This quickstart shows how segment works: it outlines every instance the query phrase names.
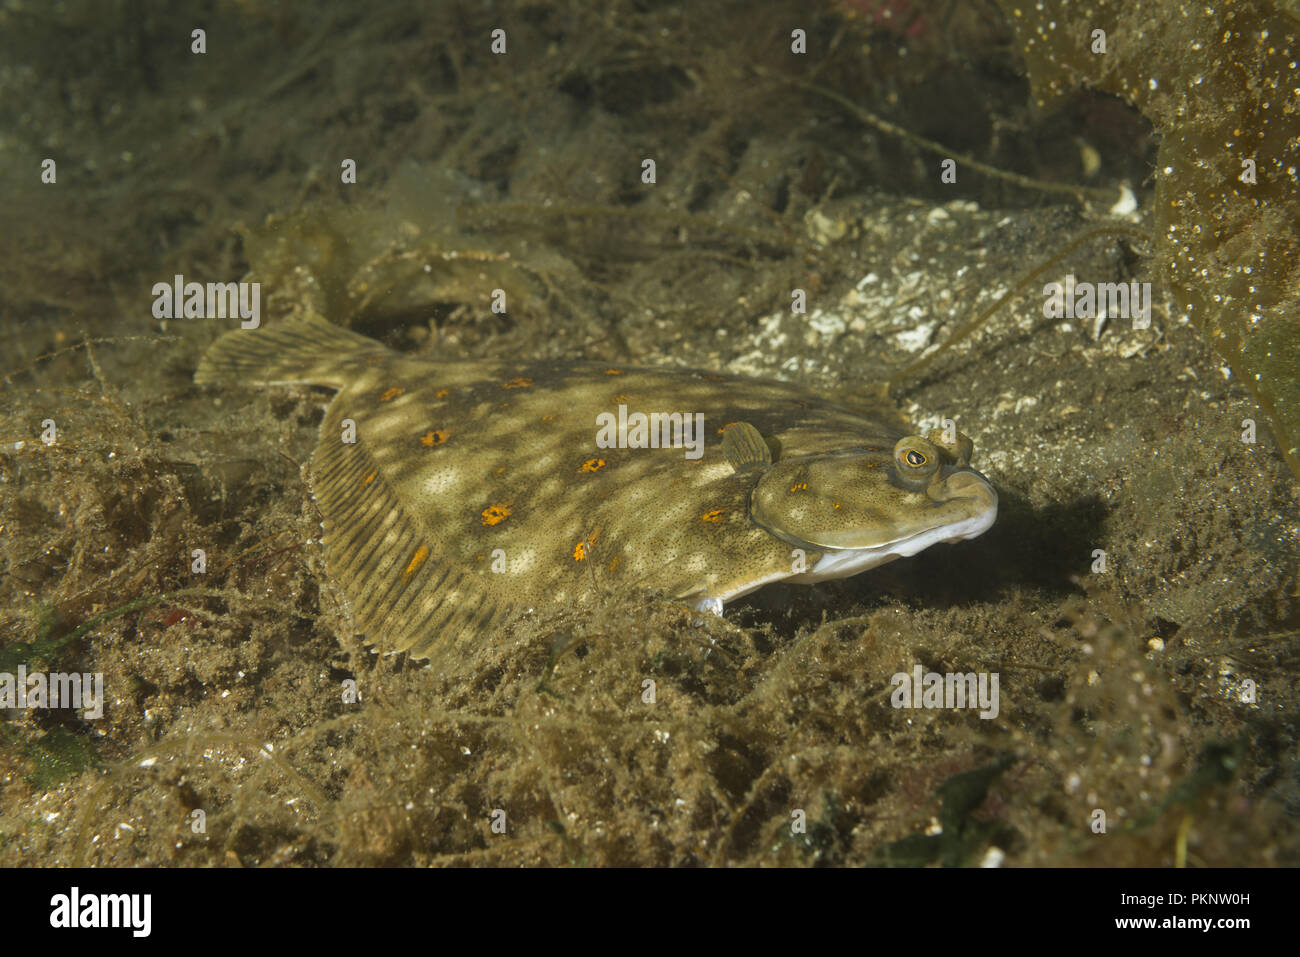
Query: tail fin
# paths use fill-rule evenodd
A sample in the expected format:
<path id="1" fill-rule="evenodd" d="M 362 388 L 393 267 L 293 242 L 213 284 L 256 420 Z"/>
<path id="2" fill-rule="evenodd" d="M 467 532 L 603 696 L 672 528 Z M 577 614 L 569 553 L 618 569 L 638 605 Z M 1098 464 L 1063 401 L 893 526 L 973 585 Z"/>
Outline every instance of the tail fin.
<path id="1" fill-rule="evenodd" d="M 312 313 L 309 317 L 287 320 L 259 330 L 233 330 L 215 341 L 204 354 L 194 375 L 195 383 L 309 384 L 339 388 L 347 382 L 347 371 L 358 359 L 394 355 L 392 351 L 377 341 L 337 326 Z"/>

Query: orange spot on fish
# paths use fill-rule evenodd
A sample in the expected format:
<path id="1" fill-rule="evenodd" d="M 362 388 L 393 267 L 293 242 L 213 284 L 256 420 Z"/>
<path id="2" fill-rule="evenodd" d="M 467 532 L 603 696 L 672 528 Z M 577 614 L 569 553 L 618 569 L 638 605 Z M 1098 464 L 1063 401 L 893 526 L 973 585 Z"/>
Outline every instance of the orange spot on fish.
<path id="1" fill-rule="evenodd" d="M 422 543 L 416 550 L 403 573 L 403 580 L 409 580 L 419 569 L 426 561 L 429 555 L 429 548 Z"/>
<path id="2" fill-rule="evenodd" d="M 431 430 L 420 436 L 420 442 L 427 447 L 434 447 L 442 445 L 449 439 L 450 431 L 441 429 Z"/>
<path id="3" fill-rule="evenodd" d="M 622 557 L 620 556 L 615 556 L 610 562 L 608 566 L 609 571 L 613 572 L 621 565 Z"/>
<path id="4" fill-rule="evenodd" d="M 361 484 L 363 488 L 367 487 L 374 482 L 378 474 L 378 469 L 373 469 L 363 479 Z"/>
<path id="5" fill-rule="evenodd" d="M 435 398 L 446 398 L 451 394 L 449 389 L 439 389 L 435 394 Z"/>
<path id="6" fill-rule="evenodd" d="M 489 526 L 494 526 L 506 520 L 513 513 L 509 504 L 496 504 L 488 506 L 481 512 L 482 524 Z"/>
<path id="7" fill-rule="evenodd" d="M 559 415 L 552 413 L 542 416 L 541 421 L 547 423 L 554 421 Z"/>
<path id="8" fill-rule="evenodd" d="M 606 464 L 604 459 L 594 458 L 586 461 L 580 468 L 580 472 L 596 472 Z"/>
<path id="9" fill-rule="evenodd" d="M 610 368 L 612 369 L 606 369 L 605 372 L 606 375 L 620 375 L 622 370 Z"/>
<path id="10" fill-rule="evenodd" d="M 624 404 L 629 401 L 629 397 L 625 394 L 619 394 L 614 396 L 612 401 L 619 404 Z"/>
<path id="11" fill-rule="evenodd" d="M 511 389 L 525 388 L 533 385 L 533 380 L 526 377 L 518 377 L 502 383 L 502 388 Z"/>
<path id="12" fill-rule="evenodd" d="M 380 402 L 388 402 L 402 395 L 404 391 L 404 389 L 400 387 L 391 387 L 383 392 L 380 396 Z"/>
<path id="13" fill-rule="evenodd" d="M 721 521 L 725 511 L 724 509 L 714 509 L 705 513 L 701 516 L 701 520 L 705 522 L 715 523 Z"/>
<path id="14" fill-rule="evenodd" d="M 790 488 L 790 492 L 805 491 L 808 489 L 807 482 L 802 482 L 794 485 Z"/>
<path id="15" fill-rule="evenodd" d="M 575 546 L 573 554 L 575 561 L 584 561 L 599 536 L 599 532 L 593 532 Z"/>

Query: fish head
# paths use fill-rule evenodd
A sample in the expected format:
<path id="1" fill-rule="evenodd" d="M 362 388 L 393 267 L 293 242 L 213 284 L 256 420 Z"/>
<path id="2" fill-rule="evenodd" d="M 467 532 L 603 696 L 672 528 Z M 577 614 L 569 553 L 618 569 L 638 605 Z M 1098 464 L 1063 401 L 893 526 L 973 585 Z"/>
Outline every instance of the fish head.
<path id="1" fill-rule="evenodd" d="M 964 435 L 944 445 L 938 432 L 928 439 L 915 435 L 904 436 L 891 448 L 855 448 L 792 457 L 772 464 L 758 480 L 750 496 L 750 515 L 754 522 L 781 540 L 822 556 L 806 574 L 789 577 L 787 581 L 812 582 L 851 575 L 901 557 L 911 556 L 933 544 L 971 539 L 987 530 L 997 517 L 998 493 L 982 474 L 968 466 L 972 443 Z"/>

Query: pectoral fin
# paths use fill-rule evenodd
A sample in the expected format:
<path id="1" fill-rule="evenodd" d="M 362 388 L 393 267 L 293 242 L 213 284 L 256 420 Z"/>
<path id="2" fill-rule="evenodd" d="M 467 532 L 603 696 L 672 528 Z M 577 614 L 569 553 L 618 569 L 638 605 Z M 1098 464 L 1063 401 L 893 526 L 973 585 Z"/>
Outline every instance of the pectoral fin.
<path id="1" fill-rule="evenodd" d="M 772 465 L 772 452 L 756 428 L 748 422 L 733 422 L 726 426 L 723 434 L 722 451 L 736 473 L 756 468 L 766 469 Z"/>

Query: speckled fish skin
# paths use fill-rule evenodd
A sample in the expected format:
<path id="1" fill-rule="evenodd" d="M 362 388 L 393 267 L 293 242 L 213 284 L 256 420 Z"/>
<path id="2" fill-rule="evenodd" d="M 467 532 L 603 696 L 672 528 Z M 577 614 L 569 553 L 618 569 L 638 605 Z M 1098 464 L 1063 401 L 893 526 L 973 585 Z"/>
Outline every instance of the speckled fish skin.
<path id="1" fill-rule="evenodd" d="M 686 370 L 640 368 L 582 362 L 441 361 L 405 356 L 315 316 L 225 335 L 206 353 L 194 378 L 200 383 L 321 385 L 335 388 L 311 465 L 311 488 L 322 513 L 327 567 L 370 643 L 421 658 L 480 639 L 517 614 L 549 604 L 578 603 L 632 585 L 721 613 L 723 603 L 773 581 L 814 581 L 851 574 L 941 542 L 973 537 L 989 527 L 997 513 L 997 494 L 969 465 L 970 442 L 906 437 L 885 416 L 850 411 L 789 384 Z M 600 448 L 597 443 L 599 414 L 618 414 L 620 404 L 632 413 L 703 413 L 703 453 L 692 459 L 683 448 Z M 345 441 L 347 420 L 355 422 L 355 441 Z"/>

